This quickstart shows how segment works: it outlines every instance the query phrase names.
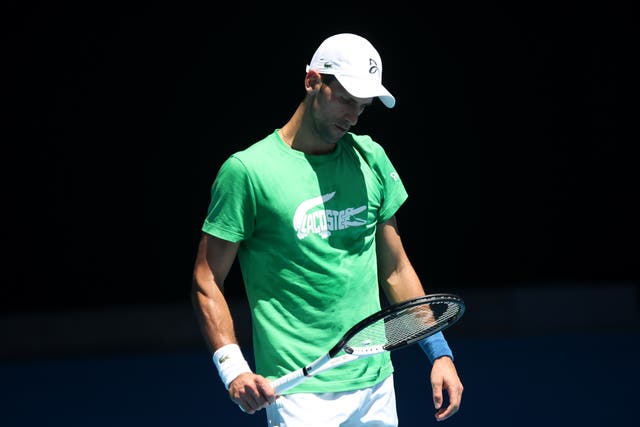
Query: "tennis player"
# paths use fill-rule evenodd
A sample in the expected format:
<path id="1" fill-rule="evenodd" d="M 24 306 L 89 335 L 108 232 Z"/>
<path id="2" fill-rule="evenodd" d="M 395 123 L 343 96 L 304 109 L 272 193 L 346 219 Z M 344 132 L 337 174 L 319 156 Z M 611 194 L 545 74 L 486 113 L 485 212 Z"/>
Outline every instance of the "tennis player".
<path id="1" fill-rule="evenodd" d="M 382 84 L 382 62 L 379 53 L 368 40 L 356 34 L 342 33 L 329 37 L 320 44 L 307 67 L 303 82 L 306 94 L 287 123 L 225 160 L 211 186 L 211 197 L 194 266 L 192 295 L 194 307 L 215 365 L 232 401 L 249 415 L 265 408 L 268 426 L 394 426 L 398 424 L 392 362 L 388 353 L 329 369 L 276 396 L 269 381 L 302 367 L 327 351 L 353 324 L 381 308 L 379 285 L 390 303 L 397 303 L 426 293 L 406 253 L 394 216 L 408 197 L 401 178 L 381 145 L 368 136 L 351 132 L 363 112 L 377 100 L 390 109 L 395 106 L 395 98 Z M 463 389 L 448 343 L 441 332 L 420 342 L 430 364 L 430 380 L 436 420 L 445 420 L 459 410 Z M 251 368 L 237 342 L 232 315 L 223 293 L 224 282 L 237 255 L 252 315 L 255 373 Z"/>

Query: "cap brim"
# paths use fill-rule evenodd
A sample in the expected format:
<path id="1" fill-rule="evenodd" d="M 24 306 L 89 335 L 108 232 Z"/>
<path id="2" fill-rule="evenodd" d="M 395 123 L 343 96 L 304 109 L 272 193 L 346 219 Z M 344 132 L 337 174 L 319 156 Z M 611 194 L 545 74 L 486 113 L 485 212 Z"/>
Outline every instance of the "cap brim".
<path id="1" fill-rule="evenodd" d="M 359 98 L 371 98 L 378 97 L 385 106 L 389 108 L 393 108 L 395 104 L 395 97 L 381 84 L 375 81 L 347 76 L 341 76 L 337 75 L 335 76 L 342 86 L 353 96 Z"/>

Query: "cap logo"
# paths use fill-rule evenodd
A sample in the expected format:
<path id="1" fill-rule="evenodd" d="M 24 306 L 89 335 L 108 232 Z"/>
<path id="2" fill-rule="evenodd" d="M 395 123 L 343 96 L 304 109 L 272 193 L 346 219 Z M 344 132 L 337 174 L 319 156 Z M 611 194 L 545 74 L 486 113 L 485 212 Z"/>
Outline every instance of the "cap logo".
<path id="1" fill-rule="evenodd" d="M 374 74 L 378 72 L 379 70 L 377 63 L 374 59 L 370 58 L 369 61 L 370 69 L 369 67 L 369 72 L 370 74 Z"/>
<path id="2" fill-rule="evenodd" d="M 332 63 L 330 62 L 325 62 L 323 66 L 325 68 L 332 68 Z"/>

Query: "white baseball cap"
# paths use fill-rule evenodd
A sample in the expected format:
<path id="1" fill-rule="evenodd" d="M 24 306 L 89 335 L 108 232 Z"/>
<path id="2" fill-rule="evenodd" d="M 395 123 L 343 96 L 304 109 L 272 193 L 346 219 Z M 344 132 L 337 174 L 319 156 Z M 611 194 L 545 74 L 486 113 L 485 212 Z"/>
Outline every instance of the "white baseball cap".
<path id="1" fill-rule="evenodd" d="M 382 63 L 380 55 L 369 41 L 361 36 L 349 33 L 344 33 L 331 36 L 323 41 L 313 55 L 310 64 L 306 66 L 306 71 L 313 69 L 320 73 L 334 75 L 342 86 L 353 96 L 359 98 L 369 98 L 378 97 L 386 107 L 393 108 L 395 104 L 395 98 L 382 84 Z"/>

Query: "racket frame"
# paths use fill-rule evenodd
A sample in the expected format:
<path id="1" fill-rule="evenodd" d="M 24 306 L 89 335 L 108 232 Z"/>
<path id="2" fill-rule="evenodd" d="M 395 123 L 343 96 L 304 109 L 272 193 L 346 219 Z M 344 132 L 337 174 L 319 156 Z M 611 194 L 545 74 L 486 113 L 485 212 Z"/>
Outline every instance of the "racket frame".
<path id="1" fill-rule="evenodd" d="M 441 293 L 427 295 L 415 298 L 396 304 L 388 306 L 373 314 L 368 316 L 351 327 L 333 347 L 325 354 L 304 367 L 291 372 L 272 381 L 272 385 L 277 395 L 322 372 L 355 360 L 364 358 L 405 347 L 443 330 L 459 320 L 464 313 L 466 307 L 463 301 L 458 295 Z M 391 346 L 379 346 L 351 348 L 345 345 L 351 338 L 371 324 L 375 323 L 395 313 L 399 314 L 408 308 L 437 302 L 454 302 L 459 308 L 459 312 L 425 332 L 409 339 Z M 337 356 L 343 349 L 345 354 Z"/>

